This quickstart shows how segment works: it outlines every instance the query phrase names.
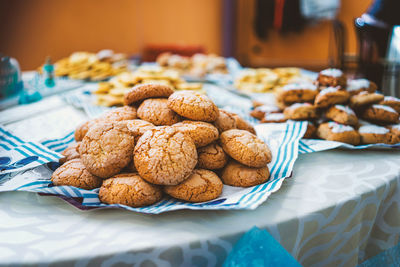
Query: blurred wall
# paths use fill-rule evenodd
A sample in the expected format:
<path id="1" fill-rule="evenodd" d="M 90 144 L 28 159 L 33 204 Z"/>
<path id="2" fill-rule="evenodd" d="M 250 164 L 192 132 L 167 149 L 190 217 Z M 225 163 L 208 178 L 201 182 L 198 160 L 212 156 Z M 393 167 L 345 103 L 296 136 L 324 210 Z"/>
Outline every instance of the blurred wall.
<path id="1" fill-rule="evenodd" d="M 17 58 L 23 70 L 33 69 L 41 65 L 48 54 L 55 60 L 66 56 L 75 51 L 90 51 L 94 52 L 106 48 L 110 48 L 117 52 L 139 53 L 146 44 L 164 44 L 203 45 L 208 52 L 221 53 L 221 30 L 219 26 L 221 22 L 222 0 L 94 0 L 65 0 L 61 1 L 51 0 L 0 0 L 0 52 Z"/>
<path id="2" fill-rule="evenodd" d="M 283 35 L 275 31 L 270 32 L 266 41 L 259 40 L 255 35 L 253 29 L 253 19 L 255 8 L 255 0 L 238 0 L 238 16 L 237 25 L 238 29 L 236 54 L 241 62 L 253 66 L 300 66 L 312 69 L 317 69 L 329 65 L 329 61 L 335 53 L 333 40 L 334 37 L 331 22 L 327 21 L 307 26 L 301 33 L 292 33 Z M 338 17 L 345 25 L 347 31 L 346 54 L 353 55 L 357 54 L 357 42 L 355 33 L 353 20 L 365 12 L 372 1 L 373 0 L 342 0 Z"/>

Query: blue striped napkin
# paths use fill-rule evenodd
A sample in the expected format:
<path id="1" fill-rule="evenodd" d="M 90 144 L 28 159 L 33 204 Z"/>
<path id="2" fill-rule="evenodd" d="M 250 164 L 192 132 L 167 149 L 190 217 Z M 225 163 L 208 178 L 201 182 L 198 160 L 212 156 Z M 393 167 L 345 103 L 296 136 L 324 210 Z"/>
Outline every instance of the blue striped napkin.
<path id="1" fill-rule="evenodd" d="M 0 182 L 0 191 L 26 191 L 59 196 L 81 209 L 100 208 L 120 208 L 143 213 L 158 214 L 164 212 L 181 209 L 208 210 L 249 209 L 254 209 L 266 200 L 270 194 L 277 191 L 281 186 L 284 179 L 290 177 L 296 160 L 298 155 L 298 150 L 299 142 L 307 128 L 307 122 L 290 122 L 286 124 L 268 124 L 258 125 L 255 127 L 259 137 L 265 141 L 270 147 L 273 157 L 272 162 L 268 164 L 270 170 L 271 176 L 270 180 L 263 184 L 248 188 L 233 187 L 225 185 L 221 196 L 217 199 L 208 202 L 198 203 L 186 203 L 172 198 L 166 197 L 161 201 L 151 206 L 139 208 L 134 208 L 122 205 L 111 205 L 100 203 L 98 196 L 98 189 L 90 190 L 86 190 L 69 186 L 52 186 L 50 179 L 53 171 L 59 166 L 56 162 L 44 161 L 41 163 L 35 161 L 35 168 L 31 170 L 20 172 L 18 174 L 7 178 L 5 182 Z M 38 154 L 43 154 L 43 151 L 49 151 L 57 155 L 61 151 L 74 142 L 72 131 L 64 137 L 59 139 L 48 140 L 40 144 L 41 150 L 37 150 Z M 59 158 L 54 158 L 55 161 Z"/>

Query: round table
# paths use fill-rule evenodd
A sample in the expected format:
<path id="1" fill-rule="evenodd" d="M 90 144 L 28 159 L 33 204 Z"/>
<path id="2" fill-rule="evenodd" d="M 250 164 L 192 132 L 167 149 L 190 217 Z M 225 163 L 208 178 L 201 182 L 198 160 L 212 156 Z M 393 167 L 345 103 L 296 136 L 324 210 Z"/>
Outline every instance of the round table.
<path id="1" fill-rule="evenodd" d="M 254 210 L 218 211 L 200 211 L 184 210 L 155 215 L 146 215 L 118 209 L 79 210 L 56 197 L 42 196 L 33 193 L 17 192 L 0 193 L 0 264 L 75 264 L 79 266 L 91 266 L 135 263 L 139 266 L 186 266 L 190 265 L 207 266 L 221 265 L 235 244 L 243 234 L 254 226 L 268 230 L 279 243 L 304 266 L 354 266 L 398 243 L 400 231 L 400 153 L 395 150 L 336 150 L 300 155 L 295 165 L 292 177 L 285 180 L 281 189 L 270 196 L 266 202 Z M 68 105 L 55 96 L 32 105 L 52 107 L 49 111 L 36 114 L 22 120 L 7 123 L 6 127 L 15 133 L 34 140 L 61 136 L 79 122 L 86 119 L 84 113 Z M 0 113 L 0 117 L 4 116 L 4 112 L 13 113 L 7 110 Z"/>

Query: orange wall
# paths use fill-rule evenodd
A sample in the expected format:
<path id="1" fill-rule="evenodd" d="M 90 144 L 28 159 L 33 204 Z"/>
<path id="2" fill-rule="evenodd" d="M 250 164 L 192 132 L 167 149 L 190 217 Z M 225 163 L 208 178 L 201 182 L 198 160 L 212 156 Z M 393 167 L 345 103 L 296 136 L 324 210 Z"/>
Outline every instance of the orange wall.
<path id="1" fill-rule="evenodd" d="M 0 4 L 0 52 L 17 58 L 23 70 L 33 69 L 40 65 L 48 54 L 55 59 L 67 56 L 75 51 L 97 51 L 108 47 L 118 52 L 133 53 L 140 53 L 146 44 L 166 44 L 203 45 L 208 52 L 221 53 L 221 34 L 220 25 L 222 9 L 222 0 L 116 0 L 65 0 L 61 1 L 47 0 L 16 0 L 12 1 L 2 0 Z"/>

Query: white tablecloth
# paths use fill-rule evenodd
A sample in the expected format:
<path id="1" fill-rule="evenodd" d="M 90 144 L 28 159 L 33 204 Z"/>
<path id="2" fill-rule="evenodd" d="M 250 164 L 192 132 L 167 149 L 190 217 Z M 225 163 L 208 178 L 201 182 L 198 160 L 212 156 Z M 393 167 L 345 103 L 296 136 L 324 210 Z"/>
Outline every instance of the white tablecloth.
<path id="1" fill-rule="evenodd" d="M 0 194 L 0 264 L 75 264 L 79 266 L 98 266 L 100 262 L 107 266 L 117 263 L 125 264 L 142 263 L 149 266 L 153 263 L 165 266 L 220 265 L 240 237 L 253 226 L 266 229 L 304 266 L 354 266 L 386 249 L 391 248 L 399 242 L 400 226 L 400 152 L 393 150 L 356 151 L 336 150 L 303 155 L 296 162 L 292 178 L 285 180 L 281 189 L 255 210 L 225 211 L 179 211 L 156 215 L 139 214 L 123 210 L 102 210 L 80 211 L 56 197 L 40 196 L 32 193 L 10 192 Z M 6 124 L 7 128 L 26 139 L 35 140 L 60 137 L 86 118 L 84 113 L 69 106 L 57 97 L 52 97 L 42 101 L 38 106 L 55 106 L 42 114 L 26 114 L 26 118 Z"/>

